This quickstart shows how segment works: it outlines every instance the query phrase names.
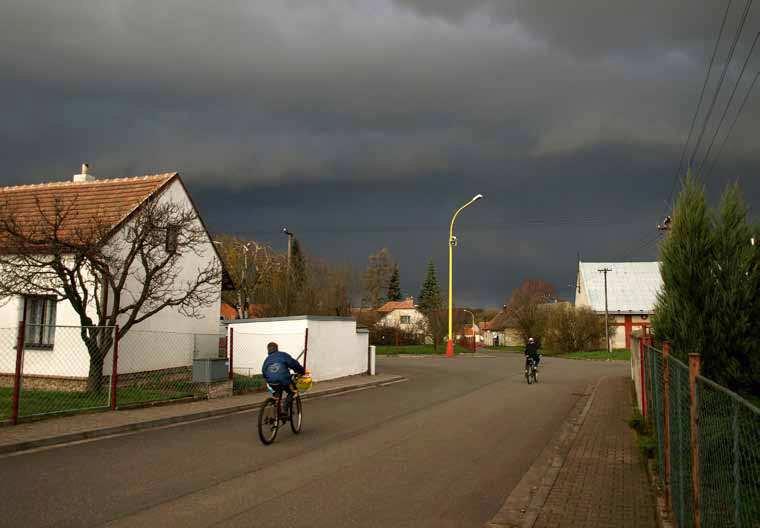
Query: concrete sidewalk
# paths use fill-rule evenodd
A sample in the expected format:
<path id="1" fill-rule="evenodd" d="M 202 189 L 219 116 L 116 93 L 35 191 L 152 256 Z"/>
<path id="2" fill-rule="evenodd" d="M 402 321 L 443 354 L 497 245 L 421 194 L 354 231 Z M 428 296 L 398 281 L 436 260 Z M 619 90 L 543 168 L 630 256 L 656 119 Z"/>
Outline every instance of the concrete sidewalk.
<path id="1" fill-rule="evenodd" d="M 632 414 L 632 399 L 629 379 L 624 377 L 602 378 L 593 390 L 588 391 L 579 401 L 565 426 L 543 452 L 488 526 L 495 528 L 625 527 L 648 528 L 657 526 L 654 496 L 632 430 L 626 425 Z"/>
<path id="2" fill-rule="evenodd" d="M 82 414 L 20 424 L 15 426 L 0 427 L 0 454 L 16 452 L 54 445 L 158 427 L 175 423 L 186 422 L 258 408 L 269 395 L 265 391 L 232 397 L 156 406 L 143 408 Z M 380 374 L 375 376 L 358 375 L 336 380 L 314 383 L 313 388 L 302 395 L 303 400 L 402 381 L 402 376 Z"/>

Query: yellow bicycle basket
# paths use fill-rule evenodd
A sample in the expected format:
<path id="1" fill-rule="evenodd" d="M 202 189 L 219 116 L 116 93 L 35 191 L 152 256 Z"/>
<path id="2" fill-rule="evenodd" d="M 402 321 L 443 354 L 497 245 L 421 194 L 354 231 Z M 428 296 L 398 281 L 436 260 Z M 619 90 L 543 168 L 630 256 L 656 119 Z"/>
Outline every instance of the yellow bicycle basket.
<path id="1" fill-rule="evenodd" d="M 304 375 L 297 378 L 295 383 L 298 390 L 301 391 L 307 391 L 312 388 L 313 381 L 309 373 Z"/>

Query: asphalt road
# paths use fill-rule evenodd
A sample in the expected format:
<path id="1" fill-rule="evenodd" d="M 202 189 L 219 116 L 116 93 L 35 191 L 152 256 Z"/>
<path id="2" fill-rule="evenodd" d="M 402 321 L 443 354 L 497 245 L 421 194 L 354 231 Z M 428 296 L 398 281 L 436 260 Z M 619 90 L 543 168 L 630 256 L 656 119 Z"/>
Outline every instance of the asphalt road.
<path id="1" fill-rule="evenodd" d="M 626 364 L 544 359 L 538 385 L 528 386 L 522 376 L 522 357 L 505 353 L 495 358 L 382 358 L 377 369 L 407 376 L 407 382 L 304 402 L 304 432 L 296 437 L 286 427 L 270 447 L 258 443 L 255 411 L 188 424 L 0 458 L 0 526 L 18 527 L 67 526 L 168 527 L 389 527 L 481 527 L 495 513 L 563 421 L 583 391 L 600 377 L 626 375 Z"/>

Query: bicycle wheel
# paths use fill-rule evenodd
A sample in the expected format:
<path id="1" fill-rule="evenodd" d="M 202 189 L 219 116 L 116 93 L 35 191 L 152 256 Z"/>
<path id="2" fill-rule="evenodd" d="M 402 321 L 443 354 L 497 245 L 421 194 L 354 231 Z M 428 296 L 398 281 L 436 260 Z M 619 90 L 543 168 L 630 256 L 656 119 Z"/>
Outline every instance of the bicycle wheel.
<path id="1" fill-rule="evenodd" d="M 529 385 L 532 384 L 532 378 L 530 369 L 528 366 L 525 371 L 525 376 L 526 380 Z"/>
<path id="2" fill-rule="evenodd" d="M 302 422 L 302 406 L 300 396 L 296 394 L 293 397 L 290 407 L 290 425 L 293 433 L 297 434 L 301 432 Z"/>
<path id="3" fill-rule="evenodd" d="M 258 420 L 258 431 L 260 439 L 264 445 L 270 445 L 275 439 L 278 431 L 279 421 L 277 405 L 277 401 L 273 398 L 268 398 L 260 410 Z"/>
<path id="4" fill-rule="evenodd" d="M 534 383 L 538 383 L 537 372 L 537 368 L 534 367 L 532 370 L 532 374 L 533 380 Z"/>

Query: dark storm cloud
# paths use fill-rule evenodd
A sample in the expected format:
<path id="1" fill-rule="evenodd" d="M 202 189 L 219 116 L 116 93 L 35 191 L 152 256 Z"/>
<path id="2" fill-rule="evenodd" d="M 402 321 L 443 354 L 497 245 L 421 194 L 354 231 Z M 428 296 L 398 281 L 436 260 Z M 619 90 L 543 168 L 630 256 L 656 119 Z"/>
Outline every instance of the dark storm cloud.
<path id="1" fill-rule="evenodd" d="M 707 1 L 612 2 L 603 0 L 470 1 L 436 0 L 227 1 L 219 5 L 199 0 L 56 2 L 11 0 L 0 6 L 0 106 L 0 151 L 5 167 L 0 184 L 68 178 L 84 159 L 102 176 L 122 176 L 162 170 L 180 169 L 215 230 L 246 231 L 266 239 L 282 222 L 296 226 L 317 254 L 361 262 L 367 253 L 388 244 L 407 269 L 408 292 L 415 293 L 427 259 L 432 256 L 443 266 L 446 247 L 435 227 L 446 224 L 451 209 L 477 191 L 488 197 L 462 219 L 463 236 L 462 269 L 485 270 L 463 289 L 469 300 L 498 304 L 521 277 L 534 272 L 563 283 L 578 250 L 607 258 L 630 251 L 665 210 L 674 171 L 724 4 Z M 725 153 L 720 178 L 750 173 L 757 168 L 758 135 L 752 133 L 760 108 L 750 103 Z M 760 20 L 753 12 L 737 53 L 742 57 L 752 33 L 760 29 Z M 731 34 L 741 8 L 737 3 L 727 23 Z M 639 256 L 652 257 L 652 244 Z"/>

